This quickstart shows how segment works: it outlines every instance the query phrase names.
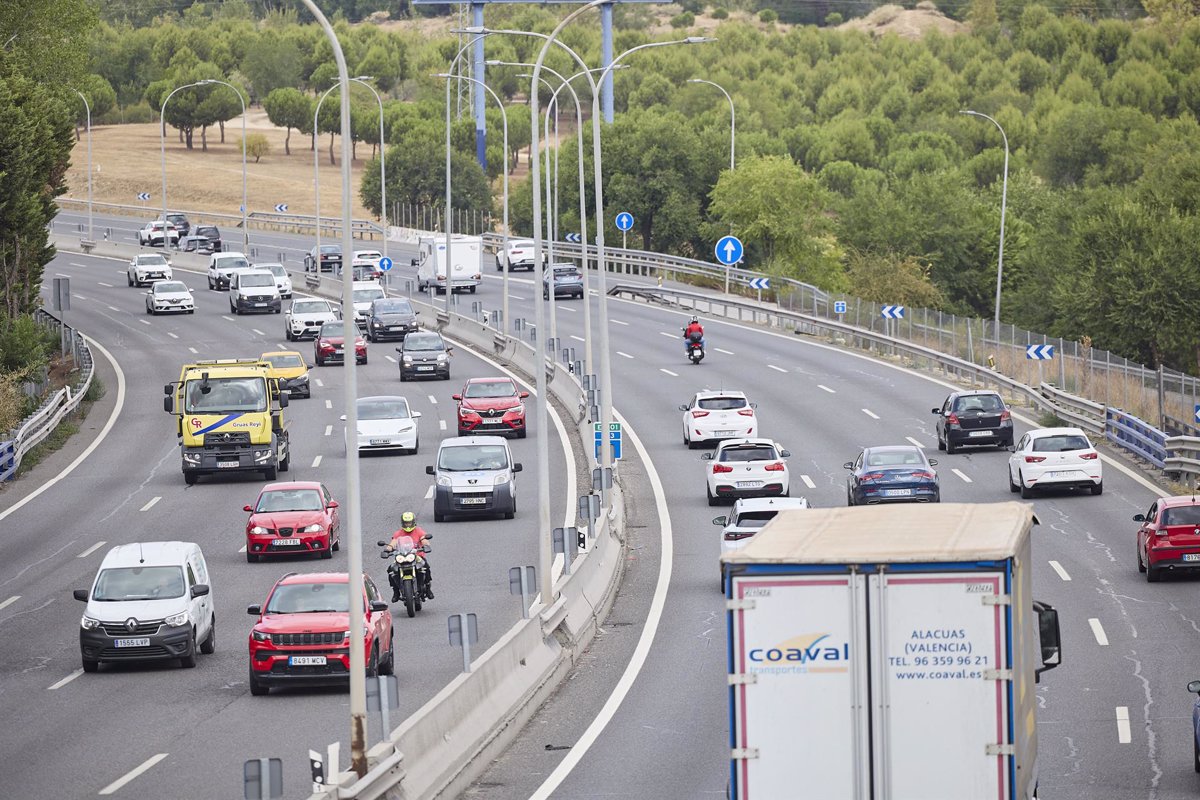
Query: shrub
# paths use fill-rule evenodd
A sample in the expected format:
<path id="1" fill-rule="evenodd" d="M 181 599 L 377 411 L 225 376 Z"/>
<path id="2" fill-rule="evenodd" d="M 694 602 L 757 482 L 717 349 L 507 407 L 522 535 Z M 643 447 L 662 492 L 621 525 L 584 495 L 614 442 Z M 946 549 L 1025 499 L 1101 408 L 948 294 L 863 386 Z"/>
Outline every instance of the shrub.
<path id="1" fill-rule="evenodd" d="M 830 12 L 825 18 L 824 22 L 826 26 L 834 27 L 842 24 L 844 20 L 843 15 L 838 12 Z"/>
<path id="2" fill-rule="evenodd" d="M 265 135 L 260 133 L 247 134 L 245 141 L 246 153 L 248 157 L 253 157 L 255 163 L 258 163 L 261 157 L 269 154 L 271 150 L 271 146 L 269 141 Z"/>
<path id="3" fill-rule="evenodd" d="M 0 317 L 0 373 L 23 373 L 43 366 L 48 362 L 50 353 L 57 349 L 57 337 L 51 332 L 44 332 L 36 324 L 31 316 L 23 315 L 13 319 Z"/>
<path id="4" fill-rule="evenodd" d="M 765 23 L 775 23 L 778 19 L 778 13 L 773 9 L 767 8 L 761 10 L 758 15 L 759 21 Z"/>
<path id="5" fill-rule="evenodd" d="M 670 19 L 670 23 L 672 27 L 677 29 L 690 27 L 695 23 L 695 15 L 690 11 L 686 11 Z"/>
<path id="6" fill-rule="evenodd" d="M 711 15 L 713 19 L 722 20 L 729 18 L 729 13 L 727 9 L 723 7 L 717 7 L 712 11 Z"/>

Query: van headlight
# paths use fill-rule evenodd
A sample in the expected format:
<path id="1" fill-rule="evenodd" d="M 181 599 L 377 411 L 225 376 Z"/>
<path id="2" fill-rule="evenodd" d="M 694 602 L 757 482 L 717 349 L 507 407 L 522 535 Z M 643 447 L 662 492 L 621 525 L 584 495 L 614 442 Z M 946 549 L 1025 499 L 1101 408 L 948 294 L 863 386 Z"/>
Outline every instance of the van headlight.
<path id="1" fill-rule="evenodd" d="M 96 630 L 100 625 L 100 621 L 85 615 L 81 619 L 81 628 L 84 630 Z"/>
<path id="2" fill-rule="evenodd" d="M 438 476 L 436 482 L 438 486 L 448 487 L 452 486 L 452 481 L 450 477 L 446 476 Z"/>
<path id="3" fill-rule="evenodd" d="M 413 360 L 411 356 L 403 356 L 402 361 L 403 365 L 408 366 L 412 366 Z"/>
<path id="4" fill-rule="evenodd" d="M 165 624 L 169 627 L 181 627 L 187 625 L 189 620 L 187 611 L 169 616 L 164 619 Z"/>
<path id="5" fill-rule="evenodd" d="M 494 485 L 498 486 L 503 485 L 508 483 L 510 479 L 508 473 L 497 475 L 494 481 Z"/>

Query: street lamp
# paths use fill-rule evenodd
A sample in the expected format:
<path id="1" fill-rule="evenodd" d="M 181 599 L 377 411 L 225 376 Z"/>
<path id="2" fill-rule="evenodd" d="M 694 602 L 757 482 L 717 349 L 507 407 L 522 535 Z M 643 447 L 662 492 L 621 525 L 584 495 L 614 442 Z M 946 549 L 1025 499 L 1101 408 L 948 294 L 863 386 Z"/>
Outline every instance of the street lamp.
<path id="1" fill-rule="evenodd" d="M 388 223 L 386 199 L 386 177 L 384 151 L 385 146 L 384 135 L 384 111 L 381 96 L 367 81 L 372 78 L 368 76 L 358 76 L 350 80 L 359 83 L 367 88 L 375 95 L 379 108 L 379 134 L 381 213 L 384 230 L 382 240 L 382 254 L 384 258 L 388 257 L 387 247 L 388 235 Z M 351 259 L 351 273 L 353 276 L 353 259 Z"/>
<path id="2" fill-rule="evenodd" d="M 992 117 L 972 110 L 961 110 L 960 114 L 986 119 L 996 126 L 1002 135 L 1004 146 L 1004 165 L 1003 174 L 998 263 L 995 298 L 994 319 L 995 336 L 999 339 L 1000 331 L 1000 310 L 1002 283 L 1006 204 L 1009 153 L 1009 147 L 1006 133 L 1000 124 Z"/>
<path id="3" fill-rule="evenodd" d="M 87 146 L 88 170 L 88 241 L 94 241 L 93 236 L 93 183 L 92 150 L 91 115 L 90 104 L 81 91 L 73 90 L 83 101 L 86 109 L 87 131 L 88 142 Z"/>
<path id="4" fill-rule="evenodd" d="M 174 94 L 184 89 L 201 85 L 199 81 L 178 87 L 170 92 L 164 100 L 160 108 L 160 157 L 162 177 L 162 189 L 163 211 L 162 219 L 163 225 L 163 247 L 165 252 L 169 239 L 167 228 L 167 185 L 165 165 L 165 110 L 170 99 Z"/>
<path id="5" fill-rule="evenodd" d="M 244 99 L 241 93 L 231 84 L 221 80 L 213 79 L 200 80 L 198 85 L 207 85 L 220 84 L 228 87 L 236 93 L 242 108 L 242 185 L 243 190 L 242 213 L 243 253 L 248 253 L 247 198 L 247 168 L 246 155 L 247 151 L 246 134 L 246 111 Z"/>
<path id="6" fill-rule="evenodd" d="M 727 91 L 718 84 L 712 81 L 703 79 L 694 78 L 687 80 L 687 83 L 698 84 L 705 84 L 715 87 L 724 94 L 729 103 L 731 114 L 730 171 L 734 171 L 735 165 L 735 136 L 736 138 L 735 108 L 731 97 Z M 729 294 L 731 266 L 727 266 L 725 270 L 725 293 Z"/>

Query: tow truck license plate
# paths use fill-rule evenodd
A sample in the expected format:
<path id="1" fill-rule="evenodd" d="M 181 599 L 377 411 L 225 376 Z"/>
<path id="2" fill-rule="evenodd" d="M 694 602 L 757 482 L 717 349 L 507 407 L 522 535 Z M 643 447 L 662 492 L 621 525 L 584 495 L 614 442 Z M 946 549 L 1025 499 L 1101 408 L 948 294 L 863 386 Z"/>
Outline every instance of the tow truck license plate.
<path id="1" fill-rule="evenodd" d="M 282 539 L 277 539 L 272 542 L 272 546 L 296 546 L 300 545 L 300 540 L 297 538 L 280 538 Z"/>
<path id="2" fill-rule="evenodd" d="M 142 647 L 148 647 L 150 644 L 150 638 L 131 638 L 129 639 L 118 639 L 114 640 L 115 647 L 119 648 Z"/>
<path id="3" fill-rule="evenodd" d="M 289 666 L 324 666 L 327 662 L 327 656 L 289 656 Z"/>
<path id="4" fill-rule="evenodd" d="M 219 469 L 220 468 L 237 468 L 239 465 L 239 461 L 219 461 L 217 465 Z"/>

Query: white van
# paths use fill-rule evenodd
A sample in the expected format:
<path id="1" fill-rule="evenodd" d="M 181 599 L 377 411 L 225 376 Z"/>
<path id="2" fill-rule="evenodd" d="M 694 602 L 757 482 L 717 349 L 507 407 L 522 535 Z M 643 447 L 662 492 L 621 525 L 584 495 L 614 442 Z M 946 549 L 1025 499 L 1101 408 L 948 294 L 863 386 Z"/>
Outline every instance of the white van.
<path id="1" fill-rule="evenodd" d="M 466 290 L 474 293 L 482 279 L 483 247 L 482 237 L 453 234 L 451 238 L 451 270 L 448 284 L 452 291 Z M 446 239 L 444 235 L 420 236 L 419 243 L 419 255 L 411 262 L 417 269 L 418 288 L 422 291 L 436 289 L 437 293 L 443 294 L 447 287 L 446 254 Z"/>
<path id="2" fill-rule="evenodd" d="M 114 547 L 105 555 L 91 589 L 74 589 L 74 598 L 87 604 L 81 621 L 80 638 L 82 666 L 85 672 L 96 672 L 101 662 L 160 660 L 178 659 L 183 667 L 196 667 L 197 653 L 213 654 L 216 645 L 215 608 L 206 563 L 199 545 L 189 542 L 170 541 L 127 544 Z"/>
<path id="3" fill-rule="evenodd" d="M 451 516 L 501 515 L 506 519 L 512 519 L 516 513 L 515 473 L 522 471 L 522 465 L 512 461 L 508 440 L 499 436 L 452 437 L 442 441 L 437 454 L 437 463 L 426 467 L 427 474 L 435 476 L 434 520 L 439 523 Z"/>

